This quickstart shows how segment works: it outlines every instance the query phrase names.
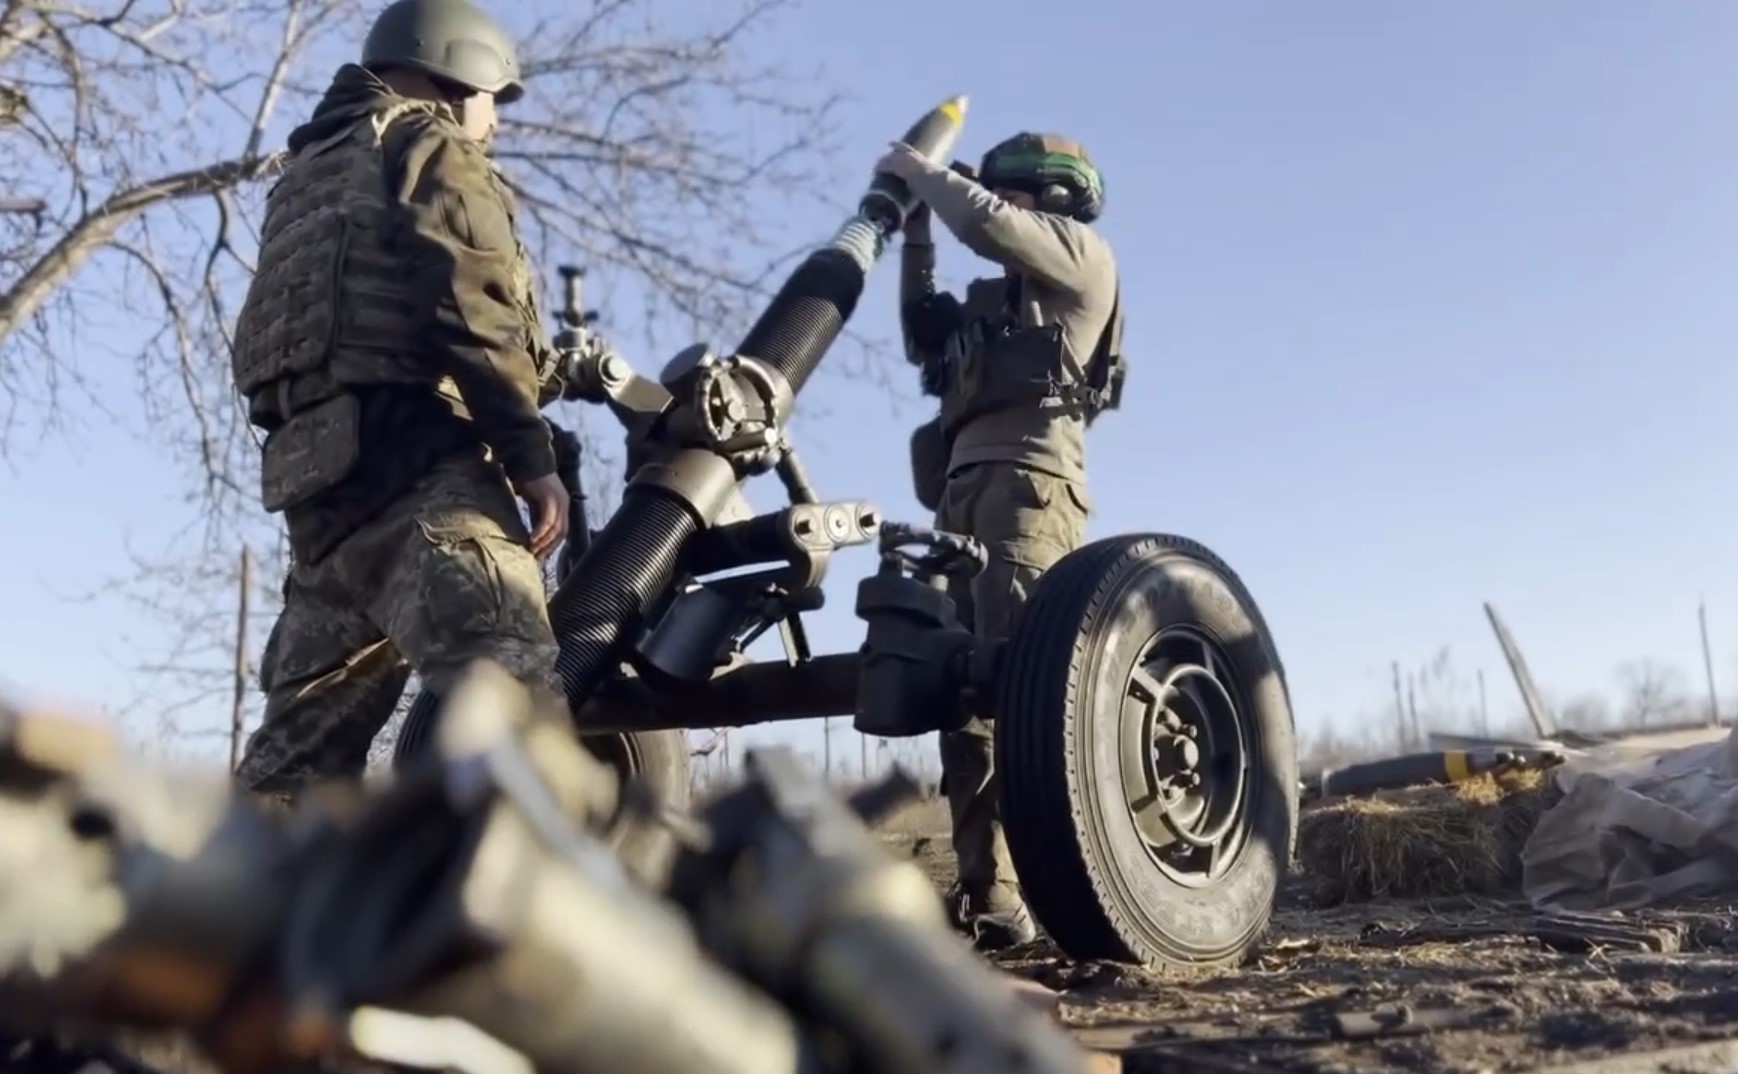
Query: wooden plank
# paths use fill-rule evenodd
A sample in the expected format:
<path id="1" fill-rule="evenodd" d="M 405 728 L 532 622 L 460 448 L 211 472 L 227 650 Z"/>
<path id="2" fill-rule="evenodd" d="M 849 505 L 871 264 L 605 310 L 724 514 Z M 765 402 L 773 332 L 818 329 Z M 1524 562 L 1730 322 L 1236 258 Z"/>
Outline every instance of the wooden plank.
<path id="1" fill-rule="evenodd" d="M 1422 1035 L 1438 1031 L 1473 1027 L 1491 1016 L 1488 1007 L 1470 1008 L 1460 1007 L 1416 1008 L 1404 1004 L 1360 1011 L 1341 1011 L 1333 1014 L 1332 1019 L 1336 1036 L 1348 1040 L 1360 1040 L 1381 1037 Z"/>

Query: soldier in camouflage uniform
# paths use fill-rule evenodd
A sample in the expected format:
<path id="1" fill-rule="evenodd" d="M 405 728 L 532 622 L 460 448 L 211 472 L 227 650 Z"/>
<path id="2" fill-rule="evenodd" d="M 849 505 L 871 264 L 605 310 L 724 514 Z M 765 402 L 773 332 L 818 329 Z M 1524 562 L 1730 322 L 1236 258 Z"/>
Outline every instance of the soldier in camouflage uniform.
<path id="1" fill-rule="evenodd" d="M 541 405 L 552 397 L 551 354 L 543 338 L 531 267 L 516 230 L 514 204 L 488 153 L 497 106 L 523 95 L 514 45 L 501 26 L 467 0 L 397 0 L 380 15 L 366 39 L 361 65 L 343 65 L 309 120 L 291 134 L 286 170 L 269 195 L 258 269 L 239 319 L 232 371 L 253 423 L 265 431 L 261 477 L 264 508 L 285 518 L 292 556 L 281 615 L 269 637 L 260 670 L 267 708 L 236 775 L 251 791 L 286 796 L 311 780 L 360 774 L 372 740 L 387 721 L 414 666 L 426 688 L 439 692 L 473 659 L 491 659 L 533 689 L 556 690 L 554 641 L 539 561 L 565 537 L 568 504 Z M 529 532 L 514 493 L 532 509 Z"/>
<path id="2" fill-rule="evenodd" d="M 1103 208 L 1103 181 L 1078 143 L 1028 132 L 1009 139 L 987 153 L 974 181 L 967 168 L 942 168 L 897 142 L 876 168 L 904 179 L 921 204 L 905 228 L 901 303 L 908 357 L 925 371 L 926 390 L 941 397 L 941 415 L 913 438 L 913 465 L 920 498 L 936 515 L 936 528 L 973 535 L 988 547 L 987 570 L 954 594 L 964 622 L 982 637 L 1009 637 L 1040 573 L 1083 542 L 1090 506 L 1085 483 L 1084 433 L 1090 420 L 1115 405 L 1122 378 L 1117 268 L 1107 241 L 1089 225 Z M 942 761 L 960 880 L 950 898 L 955 919 L 986 950 L 1030 942 L 1036 931 L 1021 896 L 997 815 L 990 713 L 977 713 L 963 730 L 942 736 Z M 971 282 L 963 302 L 935 289 L 932 214 L 970 250 L 1002 267 L 1004 274 Z"/>

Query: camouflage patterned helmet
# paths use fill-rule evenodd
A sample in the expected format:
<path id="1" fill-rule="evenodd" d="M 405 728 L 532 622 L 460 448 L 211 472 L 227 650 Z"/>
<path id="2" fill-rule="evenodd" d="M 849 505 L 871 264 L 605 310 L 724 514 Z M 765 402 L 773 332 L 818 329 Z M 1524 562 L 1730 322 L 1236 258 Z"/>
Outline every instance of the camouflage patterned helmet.
<path id="1" fill-rule="evenodd" d="M 1104 190 L 1102 177 L 1079 143 L 1057 135 L 1022 132 L 992 147 L 985 155 L 979 170 L 979 181 L 986 187 L 1020 190 L 1033 195 L 1041 210 L 1071 217 L 1086 224 L 1094 220 L 1103 212 Z"/>
<path id="2" fill-rule="evenodd" d="M 512 103 L 524 94 L 514 42 L 501 25 L 469 0 L 397 0 L 386 7 L 373 24 L 363 46 L 362 64 L 371 69 L 409 67 L 474 91 L 493 94 L 501 104 Z"/>

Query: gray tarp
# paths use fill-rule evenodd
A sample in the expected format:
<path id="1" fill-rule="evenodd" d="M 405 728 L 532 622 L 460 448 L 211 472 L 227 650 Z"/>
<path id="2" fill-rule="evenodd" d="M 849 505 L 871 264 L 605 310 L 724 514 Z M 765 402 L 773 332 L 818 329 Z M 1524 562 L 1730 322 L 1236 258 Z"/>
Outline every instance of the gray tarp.
<path id="1" fill-rule="evenodd" d="M 1543 816 L 1523 851 L 1525 895 L 1540 910 L 1633 909 L 1701 897 L 1738 895 L 1738 742 L 1727 728 L 1707 728 L 1631 739 L 1574 753 L 1553 775 L 1566 796 Z"/>

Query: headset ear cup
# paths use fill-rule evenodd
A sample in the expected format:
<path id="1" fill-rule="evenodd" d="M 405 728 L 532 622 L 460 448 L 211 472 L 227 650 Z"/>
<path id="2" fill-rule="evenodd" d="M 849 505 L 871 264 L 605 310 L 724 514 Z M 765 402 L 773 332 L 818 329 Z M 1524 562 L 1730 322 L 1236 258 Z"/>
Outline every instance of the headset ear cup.
<path id="1" fill-rule="evenodd" d="M 1072 211 L 1074 199 L 1068 188 L 1061 183 L 1049 183 L 1042 188 L 1038 201 L 1039 206 L 1043 211 L 1059 215 L 1067 215 Z"/>

